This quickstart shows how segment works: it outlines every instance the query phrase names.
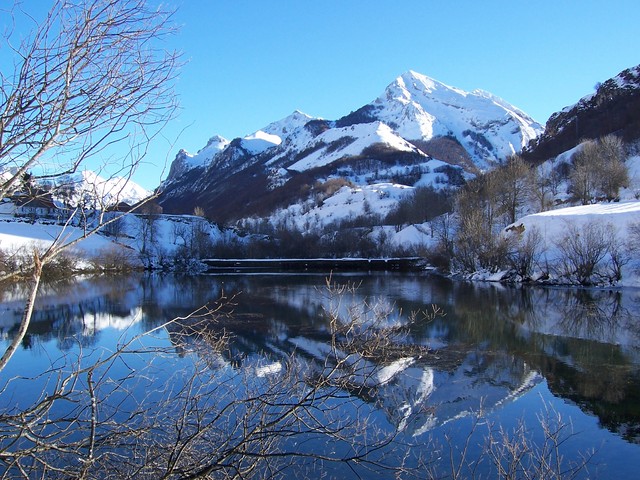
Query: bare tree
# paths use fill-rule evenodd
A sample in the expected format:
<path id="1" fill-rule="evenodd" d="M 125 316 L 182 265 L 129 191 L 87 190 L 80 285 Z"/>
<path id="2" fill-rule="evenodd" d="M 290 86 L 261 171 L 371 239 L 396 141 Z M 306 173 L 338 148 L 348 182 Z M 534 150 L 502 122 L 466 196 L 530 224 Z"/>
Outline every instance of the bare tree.
<path id="1" fill-rule="evenodd" d="M 143 0 L 102 0 L 95 2 L 55 1 L 45 20 L 35 25 L 33 33 L 14 47 L 11 32 L 5 33 L 3 40 L 6 50 L 12 52 L 12 72 L 2 72 L 0 88 L 0 130 L 2 137 L 0 148 L 0 164 L 5 170 L 12 169 L 13 174 L 0 185 L 0 195 L 4 196 L 27 173 L 36 169 L 35 178 L 52 178 L 75 172 L 88 158 L 97 156 L 116 141 L 141 141 L 132 137 L 133 132 L 146 142 L 156 127 L 165 123 L 175 107 L 169 81 L 173 78 L 176 55 L 160 51 L 156 41 L 167 32 L 167 14 L 149 9 Z M 132 149 L 127 167 L 134 166 L 139 160 L 136 149 Z M 12 13 L 17 16 L 22 14 L 17 8 Z M 144 143 L 133 144 L 142 149 Z"/>
<path id="2" fill-rule="evenodd" d="M 629 183 L 629 179 L 628 170 L 624 162 L 624 146 L 622 140 L 613 134 L 609 134 L 599 139 L 599 148 L 604 170 L 600 178 L 600 188 L 605 198 L 610 201 L 616 199 L 619 194 L 619 189 L 623 187 L 628 187 Z"/>
<path id="3" fill-rule="evenodd" d="M 513 247 L 509 253 L 508 257 L 510 265 L 514 270 L 516 274 L 520 276 L 523 280 L 530 279 L 534 271 L 544 250 L 544 239 L 539 229 L 535 227 L 525 232 L 524 227 L 520 233 L 517 226 L 516 231 L 519 237 L 516 241 L 512 243 Z"/>
<path id="4" fill-rule="evenodd" d="M 595 195 L 597 177 L 595 164 L 597 161 L 598 155 L 596 143 L 593 141 L 589 141 L 582 144 L 582 148 L 573 158 L 573 168 L 569 176 L 570 184 L 571 189 L 575 198 L 583 204 L 589 204 Z"/>
<path id="5" fill-rule="evenodd" d="M 497 228 L 497 205 L 496 194 L 498 186 L 497 176 L 494 174 L 482 176 L 478 182 L 471 182 L 464 188 L 459 191 L 456 200 L 456 210 L 458 222 L 453 242 L 454 248 L 454 259 L 461 269 L 468 272 L 473 272 L 479 269 L 495 270 L 503 267 L 506 262 L 508 243 L 506 238 L 502 236 Z"/>
<path id="6" fill-rule="evenodd" d="M 534 201 L 538 206 L 538 211 L 542 212 L 548 210 L 552 204 L 554 192 L 554 175 L 557 175 L 556 171 L 553 169 L 545 173 L 540 170 L 540 167 L 534 167 L 529 170 L 528 177 L 528 195 L 533 203 Z"/>
<path id="7" fill-rule="evenodd" d="M 213 247 L 213 243 L 210 234 L 211 230 L 211 226 L 206 218 L 204 209 L 200 207 L 195 207 L 194 212 L 194 217 L 191 222 L 190 243 L 190 250 L 192 255 L 199 259 L 204 257 L 210 254 Z"/>
<path id="8" fill-rule="evenodd" d="M 188 229 L 187 224 L 181 221 L 172 221 L 172 229 L 173 243 L 178 245 L 178 239 L 180 239 L 182 245 L 187 245 L 188 233 Z"/>
<path id="9" fill-rule="evenodd" d="M 21 22 L 31 22 L 34 31 L 14 42 L 15 32 L 5 31 L 2 36 L 3 68 L 0 72 L 0 169 L 10 173 L 0 184 L 0 197 L 12 192 L 26 175 L 36 181 L 59 179 L 78 170 L 91 159 L 104 159 L 124 149 L 113 173 L 129 179 L 144 156 L 149 142 L 174 114 L 176 104 L 171 85 L 176 73 L 177 55 L 162 48 L 159 41 L 172 30 L 168 24 L 171 13 L 153 9 L 143 0 L 108 0 L 84 1 L 62 0 L 55 3 L 40 22 L 22 10 L 19 2 L 8 13 Z M 101 215 L 80 237 L 70 238 L 65 228 L 46 251 L 33 251 L 32 294 L 27 304 L 19 334 L 0 361 L 1 370 L 25 334 L 29 322 L 43 267 L 64 249 L 95 232 L 108 221 Z"/>
<path id="10" fill-rule="evenodd" d="M 159 215 L 162 211 L 162 207 L 156 203 L 149 201 L 140 207 L 139 213 L 136 215 L 138 219 L 138 232 L 141 242 L 141 247 L 140 252 L 143 258 L 149 261 L 153 254 L 153 249 L 157 246 L 158 228 L 158 221 Z"/>
<path id="11" fill-rule="evenodd" d="M 624 151 L 622 141 L 613 135 L 608 135 L 598 140 L 589 140 L 583 143 L 579 152 L 574 155 L 573 159 L 574 167 L 569 176 L 570 183 L 575 197 L 583 204 L 589 204 L 599 197 L 611 201 L 618 197 L 619 189 L 628 185 L 628 172 L 624 161 Z"/>
<path id="12" fill-rule="evenodd" d="M 581 452 L 581 456 L 576 459 L 564 459 L 562 447 L 566 442 L 578 434 L 573 430 L 572 422 L 564 420 L 559 412 L 545 404 L 544 411 L 538 415 L 538 420 L 543 432 L 543 440 L 538 443 L 533 443 L 526 424 L 521 419 L 511 431 L 488 423 L 488 432 L 485 438 L 486 444 L 484 450 L 496 470 L 494 478 L 504 479 L 527 478 L 559 479 L 568 478 L 574 478 L 589 473 L 588 466 L 597 451 L 593 449 Z"/>
<path id="13" fill-rule="evenodd" d="M 496 190 L 501 213 L 506 217 L 505 223 L 510 224 L 516 221 L 522 207 L 525 203 L 527 196 L 527 176 L 529 172 L 529 167 L 519 155 L 513 155 L 508 158 L 505 165 L 496 171 L 498 179 Z"/>
<path id="14" fill-rule="evenodd" d="M 105 225 L 104 230 L 106 234 L 113 236 L 116 243 L 120 237 L 125 233 L 125 220 L 120 214 L 119 216 L 117 212 L 112 215 L 118 217 L 114 219 L 114 221 L 109 223 Z"/>

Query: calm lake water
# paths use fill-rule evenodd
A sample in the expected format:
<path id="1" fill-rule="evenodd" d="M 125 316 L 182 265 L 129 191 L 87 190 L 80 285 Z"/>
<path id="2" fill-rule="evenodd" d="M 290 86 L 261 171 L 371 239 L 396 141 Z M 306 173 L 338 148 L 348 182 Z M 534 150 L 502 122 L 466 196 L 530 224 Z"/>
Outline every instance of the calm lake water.
<path id="1" fill-rule="evenodd" d="M 380 428 L 396 430 L 409 442 L 427 447 L 432 442 L 463 444 L 474 418 L 471 413 L 482 411 L 486 422 L 512 429 L 523 421 L 534 441 L 542 439 L 538 419 L 546 411 L 558 412 L 575 433 L 563 445 L 564 458 L 573 459 L 589 449 L 597 450 L 587 470 L 591 478 L 633 478 L 640 469 L 640 291 L 518 287 L 467 283 L 416 274 L 377 273 L 333 276 L 333 282 L 357 284 L 358 288 L 345 297 L 340 308 L 347 313 L 350 305 L 375 305 L 376 311 L 385 312 L 385 321 L 390 325 L 406 322 L 413 312 L 430 311 L 436 304 L 445 314 L 430 320 L 418 318 L 402 341 L 407 344 L 428 347 L 428 354 L 371 362 L 371 367 L 385 383 L 365 397 L 361 395 L 354 401 L 367 404 Z M 54 363 L 82 351 L 108 351 L 136 334 L 158 327 L 174 317 L 183 317 L 205 304 L 213 305 L 222 296 L 232 299 L 232 315 L 208 327 L 212 331 L 224 329 L 231 334 L 230 348 L 208 360 L 211 371 L 252 369 L 257 375 L 276 375 L 292 351 L 311 364 L 322 364 L 328 341 L 326 310 L 331 308 L 324 275 L 228 275 L 187 277 L 148 275 L 79 278 L 44 285 L 29 332 L 18 352 L 0 376 L 3 385 L 13 377 L 35 377 Z M 165 381 L 182 361 L 202 353 L 202 345 L 190 349 L 176 343 L 174 326 L 159 329 L 149 341 L 169 352 L 155 371 L 159 382 Z M 18 284 L 5 289 L 0 298 L 0 329 L 5 346 L 11 339 L 21 316 L 24 293 Z M 31 401 L 24 383 L 0 395 L 0 408 Z M 470 456 L 481 451 L 482 427 L 470 448 Z"/>

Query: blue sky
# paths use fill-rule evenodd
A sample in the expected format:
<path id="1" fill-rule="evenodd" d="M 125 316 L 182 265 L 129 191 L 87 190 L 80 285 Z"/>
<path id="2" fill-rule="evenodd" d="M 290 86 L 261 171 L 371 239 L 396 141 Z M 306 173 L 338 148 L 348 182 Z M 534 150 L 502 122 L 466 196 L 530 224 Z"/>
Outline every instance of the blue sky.
<path id="1" fill-rule="evenodd" d="M 174 21 L 182 28 L 168 46 L 182 51 L 185 62 L 176 87 L 182 107 L 178 117 L 152 145 L 151 155 L 134 179 L 148 189 L 158 186 L 165 161 L 169 163 L 181 147 L 194 154 L 216 133 L 230 139 L 248 134 L 298 109 L 312 116 L 335 119 L 375 99 L 399 75 L 411 69 L 463 90 L 484 89 L 515 105 L 543 124 L 550 115 L 593 91 L 595 85 L 640 62 L 640 38 L 638 26 L 640 3 L 636 0 L 574 0 L 504 1 L 368 0 L 168 0 L 178 10 Z"/>

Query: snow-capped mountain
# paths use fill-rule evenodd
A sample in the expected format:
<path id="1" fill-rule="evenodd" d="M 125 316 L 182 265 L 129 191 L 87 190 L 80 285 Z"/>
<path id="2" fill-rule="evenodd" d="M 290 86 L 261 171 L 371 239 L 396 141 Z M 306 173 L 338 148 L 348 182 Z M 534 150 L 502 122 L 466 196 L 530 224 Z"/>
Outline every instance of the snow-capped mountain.
<path id="1" fill-rule="evenodd" d="M 210 139 L 205 147 L 200 150 L 194 155 L 190 154 L 186 151 L 181 149 L 172 163 L 168 175 L 168 179 L 176 179 L 188 171 L 194 168 L 204 167 L 208 166 L 217 153 L 223 150 L 231 143 L 226 139 L 216 134 Z"/>
<path id="2" fill-rule="evenodd" d="M 123 203 L 133 205 L 148 197 L 151 193 L 128 178 L 115 176 L 104 178 L 92 171 L 87 170 L 70 175 L 63 176 L 55 182 L 58 187 L 54 189 L 54 198 L 62 203 L 74 206 L 83 203 L 95 208 L 104 208 Z"/>
<path id="3" fill-rule="evenodd" d="M 280 137 L 282 139 L 287 137 L 292 133 L 306 124 L 314 118 L 300 111 L 296 110 L 290 115 L 282 120 L 271 123 L 262 130 L 266 133 Z"/>
<path id="4" fill-rule="evenodd" d="M 409 186 L 434 180 L 431 167 L 434 161 L 447 166 L 440 178 L 441 185 L 454 184 L 466 175 L 472 175 L 491 167 L 509 155 L 518 152 L 542 131 L 542 127 L 517 108 L 486 92 L 476 91 L 470 93 L 444 84 L 418 73 L 410 71 L 400 76 L 373 102 L 335 121 L 314 118 L 298 111 L 247 136 L 229 141 L 214 136 L 195 156 L 181 150 L 173 163 L 169 176 L 161 186 L 160 203 L 168 213 L 187 213 L 197 206 L 203 207 L 210 218 L 220 221 L 269 213 L 306 199 L 315 185 L 336 177 L 344 178 L 353 184 L 362 186 L 376 182 L 393 182 Z M 411 175 L 403 174 L 409 168 Z"/>
<path id="5" fill-rule="evenodd" d="M 467 151 L 473 163 L 482 168 L 488 168 L 491 164 L 519 151 L 540 133 L 541 126 L 523 112 L 499 98 L 489 93 L 477 90 L 470 93 L 444 84 L 433 79 L 415 72 L 409 71 L 396 79 L 377 100 L 364 107 L 367 116 L 378 119 L 391 126 L 400 136 L 411 141 L 426 142 L 438 137 L 454 137 Z"/>

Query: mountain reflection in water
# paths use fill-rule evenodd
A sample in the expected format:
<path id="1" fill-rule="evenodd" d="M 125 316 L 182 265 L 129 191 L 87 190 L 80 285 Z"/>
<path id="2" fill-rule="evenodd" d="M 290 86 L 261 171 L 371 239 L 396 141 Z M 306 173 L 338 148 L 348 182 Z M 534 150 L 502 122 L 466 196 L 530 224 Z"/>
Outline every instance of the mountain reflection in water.
<path id="1" fill-rule="evenodd" d="M 552 394 L 578 406 L 585 415 L 596 415 L 601 425 L 630 443 L 640 443 L 640 292 L 633 290 L 595 290 L 552 288 L 514 288 L 488 284 L 471 284 L 412 274 L 365 274 L 333 277 L 334 282 L 356 282 L 359 286 L 342 305 L 375 305 L 388 310 L 386 322 L 405 323 L 410 314 L 439 306 L 446 315 L 413 323 L 401 343 L 421 347 L 420 353 L 384 359 L 361 359 L 368 372 L 383 382 L 374 388 L 360 388 L 352 393 L 382 411 L 391 425 L 415 437 L 481 408 L 499 413 L 505 403 L 523 396 L 542 381 Z M 104 332 L 144 332 L 176 317 L 185 317 L 202 305 L 214 305 L 222 297 L 230 299 L 225 312 L 206 326 L 213 335 L 223 330 L 231 335 L 230 349 L 218 353 L 207 347 L 208 336 L 190 333 L 188 320 L 171 324 L 167 337 L 177 339 L 175 349 L 181 356 L 193 352 L 206 358 L 211 368 L 255 368 L 258 375 L 277 374 L 293 351 L 311 369 L 321 369 L 326 359 L 328 336 L 327 310 L 331 307 L 323 275 L 241 275 L 182 277 L 139 274 L 130 276 L 83 278 L 46 284 L 42 288 L 33 320 L 23 344 L 22 359 L 46 350 L 66 351 L 76 344 L 98 346 L 119 337 Z M 9 285 L 0 295 L 0 332 L 6 343 L 17 329 L 25 295 L 20 285 Z M 22 363 L 22 375 L 30 375 L 28 364 Z M 185 348 L 185 334 L 191 335 Z"/>

